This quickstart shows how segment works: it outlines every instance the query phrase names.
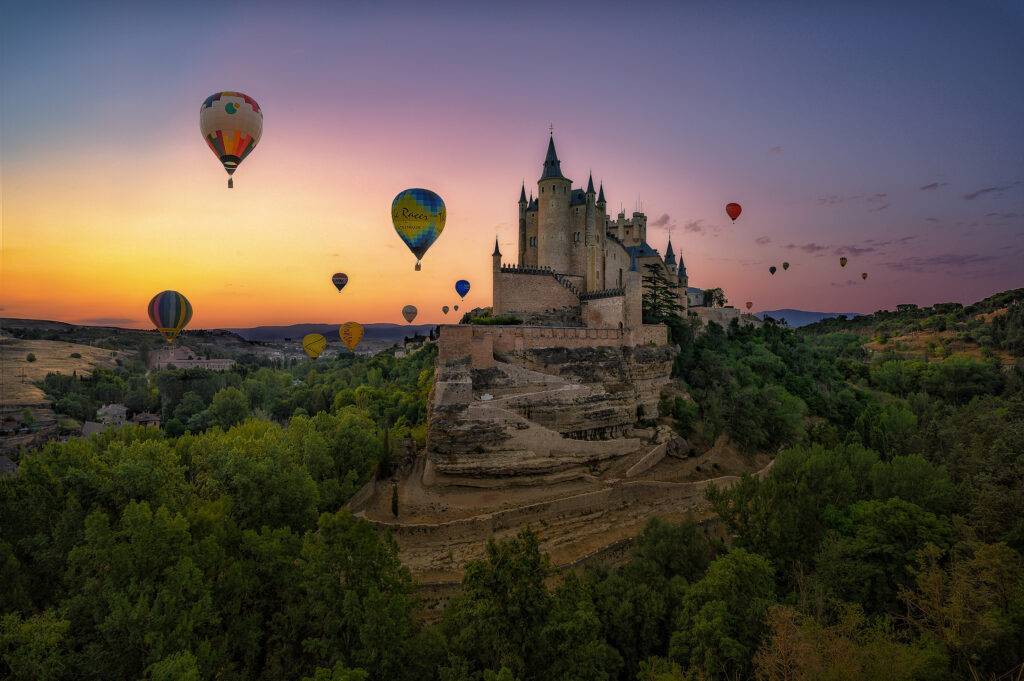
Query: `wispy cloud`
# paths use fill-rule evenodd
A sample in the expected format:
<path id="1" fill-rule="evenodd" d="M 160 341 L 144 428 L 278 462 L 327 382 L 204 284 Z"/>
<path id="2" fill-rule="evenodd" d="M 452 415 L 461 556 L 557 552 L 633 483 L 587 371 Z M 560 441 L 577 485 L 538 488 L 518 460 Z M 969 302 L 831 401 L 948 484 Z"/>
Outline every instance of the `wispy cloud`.
<path id="1" fill-rule="evenodd" d="M 665 227 L 671 223 L 671 219 L 668 213 L 664 213 L 649 224 L 654 227 Z"/>
<path id="2" fill-rule="evenodd" d="M 844 282 L 831 282 L 830 286 L 839 288 L 844 287 L 848 287 L 857 285 L 857 281 L 849 279 Z"/>
<path id="3" fill-rule="evenodd" d="M 798 249 L 804 252 L 813 254 L 828 250 L 831 246 L 818 244 L 814 242 L 799 245 L 791 243 L 784 247 L 790 250 Z"/>
<path id="4" fill-rule="evenodd" d="M 768 151 L 769 154 L 774 155 L 779 155 L 783 153 L 783 146 L 772 146 Z"/>
<path id="5" fill-rule="evenodd" d="M 705 220 L 701 219 L 687 221 L 683 226 L 683 229 L 688 232 L 695 233 L 703 233 L 707 230 L 707 226 L 703 225 Z"/>
<path id="6" fill-rule="evenodd" d="M 925 257 L 914 256 L 901 259 L 897 261 L 885 263 L 886 266 L 894 270 L 924 273 L 943 270 L 958 269 L 987 264 L 997 260 L 995 256 L 980 254 L 955 254 L 951 253 Z"/>
<path id="7" fill-rule="evenodd" d="M 772 243 L 772 239 L 767 236 L 761 236 L 756 239 L 755 242 L 758 245 L 763 246 Z"/>
<path id="8" fill-rule="evenodd" d="M 947 185 L 947 182 L 933 182 L 919 187 L 919 190 L 924 191 L 934 190 Z"/>
<path id="9" fill-rule="evenodd" d="M 941 221 L 937 218 L 933 217 L 927 217 L 929 218 L 925 218 L 925 221 L 932 223 L 937 223 Z"/>
<path id="10" fill-rule="evenodd" d="M 1019 184 L 1019 182 L 1014 182 L 1006 185 L 992 186 L 984 187 L 969 193 L 963 195 L 964 200 L 974 200 L 982 196 L 990 194 L 994 194 L 997 196 L 1001 196 L 1003 192 Z"/>
<path id="11" fill-rule="evenodd" d="M 851 255 L 855 257 L 875 252 L 879 249 L 873 246 L 868 246 L 862 247 L 855 245 L 840 246 L 832 251 L 836 255 Z"/>

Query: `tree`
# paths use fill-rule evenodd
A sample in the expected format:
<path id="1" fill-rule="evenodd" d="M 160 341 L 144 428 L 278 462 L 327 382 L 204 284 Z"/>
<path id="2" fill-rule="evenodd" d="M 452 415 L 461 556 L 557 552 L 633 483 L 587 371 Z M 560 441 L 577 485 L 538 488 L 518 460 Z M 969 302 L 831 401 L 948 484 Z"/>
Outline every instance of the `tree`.
<path id="1" fill-rule="evenodd" d="M 26 357 L 26 361 L 30 363 L 36 362 L 37 360 L 36 355 L 33 353 L 29 352 Z"/>
<path id="2" fill-rule="evenodd" d="M 728 301 L 722 288 L 711 288 L 703 291 L 703 305 L 709 307 L 723 307 L 727 305 Z"/>
<path id="3" fill-rule="evenodd" d="M 745 676 L 765 626 L 764 621 L 768 608 L 775 600 L 774 571 L 768 561 L 761 556 L 736 548 L 713 561 L 706 574 L 686 591 L 671 639 L 670 657 L 690 669 L 698 669 L 711 678 L 730 678 Z"/>
<path id="4" fill-rule="evenodd" d="M 236 387 L 228 387 L 221 390 L 214 395 L 210 408 L 211 415 L 214 423 L 226 429 L 244 420 L 249 415 L 249 404 L 245 394 Z"/>
<path id="5" fill-rule="evenodd" d="M 663 266 L 658 263 L 649 263 L 644 266 L 642 304 L 642 312 L 643 322 L 647 324 L 678 324 L 682 322 L 682 307 L 679 301 L 679 285 L 670 279 Z"/>

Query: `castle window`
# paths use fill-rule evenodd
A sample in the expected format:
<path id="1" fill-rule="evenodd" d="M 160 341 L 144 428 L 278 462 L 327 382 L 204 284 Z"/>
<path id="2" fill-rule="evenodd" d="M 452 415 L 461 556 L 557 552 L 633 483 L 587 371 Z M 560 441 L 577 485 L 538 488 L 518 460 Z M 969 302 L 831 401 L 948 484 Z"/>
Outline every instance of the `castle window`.
<path id="1" fill-rule="evenodd" d="M 575 232 L 574 235 L 574 243 L 580 243 L 581 239 L 581 233 L 579 232 Z"/>
<path id="2" fill-rule="evenodd" d="M 537 243 L 537 238 L 535 237 L 530 237 L 529 240 L 529 245 L 532 247 L 536 247 Z"/>

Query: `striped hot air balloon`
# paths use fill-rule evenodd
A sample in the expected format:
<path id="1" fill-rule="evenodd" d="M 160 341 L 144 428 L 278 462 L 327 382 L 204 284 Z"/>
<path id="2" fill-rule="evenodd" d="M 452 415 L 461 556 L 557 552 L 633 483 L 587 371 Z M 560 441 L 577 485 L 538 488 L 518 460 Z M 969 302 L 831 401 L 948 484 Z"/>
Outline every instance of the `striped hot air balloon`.
<path id="1" fill-rule="evenodd" d="M 446 208 L 444 202 L 439 195 L 429 189 L 412 188 L 401 191 L 394 199 L 391 208 L 393 224 L 397 233 L 417 259 L 415 270 L 421 270 L 421 260 L 426 252 L 442 232 L 446 221 Z"/>
<path id="2" fill-rule="evenodd" d="M 229 175 L 228 188 L 233 187 L 232 175 L 240 164 L 252 151 L 261 138 L 263 121 L 262 111 L 254 99 L 240 92 L 225 91 L 213 94 L 204 101 L 201 107 L 200 118 L 201 132 L 209 147 L 218 158 Z"/>
<path id="3" fill-rule="evenodd" d="M 149 303 L 148 310 L 149 317 L 156 328 L 164 337 L 168 343 L 172 343 L 181 330 L 189 323 L 193 313 L 191 304 L 183 294 L 172 290 L 165 290 L 154 296 Z"/>

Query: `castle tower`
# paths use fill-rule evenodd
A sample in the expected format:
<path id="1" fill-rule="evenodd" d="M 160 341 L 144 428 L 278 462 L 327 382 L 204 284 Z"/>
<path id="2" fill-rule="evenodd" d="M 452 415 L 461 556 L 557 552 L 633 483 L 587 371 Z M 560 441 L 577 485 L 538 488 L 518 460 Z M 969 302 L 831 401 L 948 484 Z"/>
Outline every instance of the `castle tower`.
<path id="1" fill-rule="evenodd" d="M 670 236 L 667 246 L 666 253 L 664 260 L 666 266 L 669 270 L 670 274 L 674 274 L 676 269 L 676 262 Z"/>
<path id="2" fill-rule="evenodd" d="M 588 179 L 588 185 L 586 191 L 586 205 L 584 243 L 584 260 L 582 269 L 585 277 L 584 283 L 586 291 L 595 291 L 604 288 L 601 284 L 600 252 L 603 247 L 603 240 L 600 235 L 604 228 L 598 230 L 598 212 L 596 202 L 596 193 L 591 174 Z"/>
<path id="3" fill-rule="evenodd" d="M 498 281 L 501 269 L 501 254 L 496 236 L 494 249 L 492 253 L 492 310 L 493 314 L 499 314 L 498 311 L 503 309 L 500 293 L 500 288 Z"/>
<path id="4" fill-rule="evenodd" d="M 548 267 L 559 273 L 568 273 L 571 268 L 570 257 L 572 247 L 570 229 L 570 197 L 571 181 L 562 174 L 552 137 L 549 143 L 541 177 L 538 181 L 538 227 L 537 266 Z"/>
<path id="5" fill-rule="evenodd" d="M 527 244 L 528 240 L 527 227 L 527 210 L 528 204 L 525 191 L 525 181 L 521 188 L 521 192 L 518 204 L 519 212 L 518 252 L 518 261 L 519 265 L 523 266 L 527 264 Z"/>

